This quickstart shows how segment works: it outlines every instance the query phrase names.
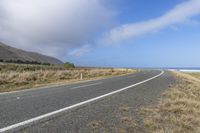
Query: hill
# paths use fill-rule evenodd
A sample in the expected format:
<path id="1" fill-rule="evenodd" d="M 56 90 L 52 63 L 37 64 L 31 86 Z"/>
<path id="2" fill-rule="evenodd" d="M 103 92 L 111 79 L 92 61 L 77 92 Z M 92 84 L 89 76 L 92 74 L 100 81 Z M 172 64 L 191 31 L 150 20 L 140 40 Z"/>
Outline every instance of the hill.
<path id="1" fill-rule="evenodd" d="M 38 64 L 38 63 L 47 64 L 63 64 L 63 62 L 53 57 L 48 56 L 33 52 L 30 52 L 15 48 L 7 45 L 0 42 L 0 61 L 9 62 L 27 63 Z"/>

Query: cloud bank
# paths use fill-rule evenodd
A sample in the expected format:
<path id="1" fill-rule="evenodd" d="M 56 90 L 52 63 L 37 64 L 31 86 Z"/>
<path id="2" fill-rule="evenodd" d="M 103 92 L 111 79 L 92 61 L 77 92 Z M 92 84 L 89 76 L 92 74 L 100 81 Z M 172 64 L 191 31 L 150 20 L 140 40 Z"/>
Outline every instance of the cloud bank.
<path id="1" fill-rule="evenodd" d="M 182 3 L 178 5 L 174 8 L 162 16 L 157 18 L 142 22 L 129 24 L 126 24 L 113 29 L 108 32 L 106 32 L 102 40 L 104 40 L 102 42 L 110 44 L 117 43 L 118 43 L 121 41 L 126 40 L 133 39 L 142 35 L 152 32 L 157 31 L 172 25 L 181 23 L 187 21 L 193 17 L 200 14 L 200 0 L 189 0 L 187 1 Z"/>
<path id="2" fill-rule="evenodd" d="M 51 1 L 47 0 L 0 0 L 0 41 L 1 41 L 15 47 L 38 52 L 63 58 L 66 55 L 79 56 L 89 51 L 92 48 L 87 44 L 99 43 L 99 40 L 93 40 L 93 38 L 97 39 L 97 36 L 109 27 L 112 23 L 115 12 L 107 7 L 105 4 L 105 0 L 55 0 Z M 100 44 L 109 44 L 118 43 L 124 40 L 133 39 L 142 35 L 163 29 L 163 28 L 191 20 L 192 17 L 200 14 L 200 0 L 188 0 L 176 6 L 171 10 L 162 16 L 157 18 L 142 22 L 129 24 L 125 24 L 110 30 L 103 35 L 103 38 L 100 38 Z M 74 49 L 76 50 L 69 51 L 69 49 Z"/>
<path id="3" fill-rule="evenodd" d="M 61 56 L 66 52 L 68 48 L 77 48 L 89 43 L 92 39 L 94 34 L 103 28 L 105 28 L 110 24 L 112 20 L 113 12 L 104 6 L 102 0 L 0 0 L 0 40 L 11 45 L 15 47 L 39 52 L 50 55 Z"/>

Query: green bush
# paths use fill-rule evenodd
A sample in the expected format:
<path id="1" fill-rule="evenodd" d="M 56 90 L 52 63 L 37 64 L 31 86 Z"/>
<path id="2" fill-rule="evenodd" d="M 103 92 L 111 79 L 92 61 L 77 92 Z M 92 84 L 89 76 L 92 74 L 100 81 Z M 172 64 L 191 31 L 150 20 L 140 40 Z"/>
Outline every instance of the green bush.
<path id="1" fill-rule="evenodd" d="M 70 68 L 75 68 L 75 65 L 73 63 L 67 62 L 65 64 L 64 62 L 64 67 L 67 68 L 72 69 Z"/>

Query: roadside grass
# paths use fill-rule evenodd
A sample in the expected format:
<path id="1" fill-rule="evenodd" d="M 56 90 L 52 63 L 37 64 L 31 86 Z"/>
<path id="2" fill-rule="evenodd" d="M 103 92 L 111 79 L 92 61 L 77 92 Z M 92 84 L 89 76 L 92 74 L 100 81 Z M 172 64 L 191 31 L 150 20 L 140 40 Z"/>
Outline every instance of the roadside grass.
<path id="1" fill-rule="evenodd" d="M 199 74 L 188 74 L 173 72 L 174 76 L 176 77 L 177 81 L 176 85 L 173 85 L 164 93 L 162 98 L 158 105 L 150 107 L 145 107 L 141 109 L 140 113 L 143 119 L 144 125 L 147 130 L 148 131 L 156 133 L 199 133 L 200 131 L 200 80 L 194 77 L 197 77 L 193 75 L 198 75 L 199 77 Z"/>
<path id="2" fill-rule="evenodd" d="M 196 73 L 192 72 L 194 73 L 186 73 L 200 80 L 200 73 L 198 73 L 200 72 Z"/>
<path id="3" fill-rule="evenodd" d="M 113 76 L 126 74 L 135 72 L 135 70 L 129 69 L 117 69 L 87 68 L 67 69 L 61 66 L 54 66 L 36 65 L 32 65 L 6 64 L 0 63 L 0 92 L 6 92 L 19 90 L 23 89 L 27 89 L 33 87 L 37 87 L 44 86 L 48 84 L 55 84 L 71 82 L 80 80 L 80 76 L 81 72 L 83 75 L 83 79 L 86 80 L 100 78 L 109 77 Z"/>

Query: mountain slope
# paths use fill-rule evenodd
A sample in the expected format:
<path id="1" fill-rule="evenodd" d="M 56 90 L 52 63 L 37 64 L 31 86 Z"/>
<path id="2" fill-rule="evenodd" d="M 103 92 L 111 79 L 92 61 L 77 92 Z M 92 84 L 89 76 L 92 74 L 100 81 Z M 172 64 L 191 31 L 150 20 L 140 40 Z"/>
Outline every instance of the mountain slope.
<path id="1" fill-rule="evenodd" d="M 54 64 L 62 64 L 63 62 L 53 57 L 48 56 L 37 53 L 31 52 L 26 51 L 11 47 L 4 44 L 0 42 L 0 60 L 7 61 L 14 61 L 31 62 L 45 63 Z"/>

